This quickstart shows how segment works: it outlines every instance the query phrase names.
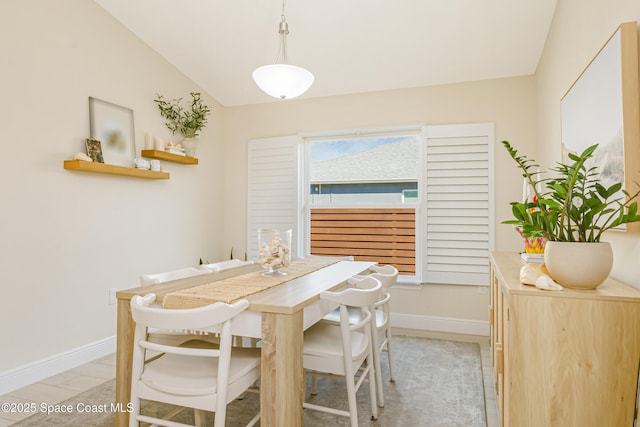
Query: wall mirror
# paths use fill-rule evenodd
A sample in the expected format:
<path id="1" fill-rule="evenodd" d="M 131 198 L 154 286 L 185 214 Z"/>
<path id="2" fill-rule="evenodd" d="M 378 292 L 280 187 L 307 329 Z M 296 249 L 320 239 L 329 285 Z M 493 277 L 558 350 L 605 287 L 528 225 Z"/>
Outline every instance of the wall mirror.
<path id="1" fill-rule="evenodd" d="M 600 144 L 593 157 L 593 165 L 598 166 L 603 183 L 610 185 L 616 182 L 622 182 L 625 189 L 635 193 L 640 183 L 640 103 L 638 49 L 638 27 L 636 21 L 621 24 L 561 99 L 562 129 L 562 145 L 563 159 L 567 158 L 567 152 L 580 153 L 587 147 L 596 143 Z M 640 223 L 627 224 L 628 231 L 640 231 Z"/>

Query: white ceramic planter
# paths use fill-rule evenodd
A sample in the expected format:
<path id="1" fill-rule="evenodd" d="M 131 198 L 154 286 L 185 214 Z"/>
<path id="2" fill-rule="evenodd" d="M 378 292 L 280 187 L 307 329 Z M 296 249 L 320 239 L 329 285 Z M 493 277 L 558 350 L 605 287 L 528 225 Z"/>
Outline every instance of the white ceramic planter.
<path id="1" fill-rule="evenodd" d="M 553 280 L 565 287 L 576 289 L 595 289 L 609 276 L 613 263 L 613 253 L 610 243 L 606 242 L 589 243 L 577 242 L 564 242 L 548 241 L 545 246 L 544 259 L 545 265 Z"/>
<path id="2" fill-rule="evenodd" d="M 198 139 L 196 138 L 184 138 L 181 143 L 183 147 L 185 150 L 187 156 L 191 157 L 195 157 L 197 146 Z"/>

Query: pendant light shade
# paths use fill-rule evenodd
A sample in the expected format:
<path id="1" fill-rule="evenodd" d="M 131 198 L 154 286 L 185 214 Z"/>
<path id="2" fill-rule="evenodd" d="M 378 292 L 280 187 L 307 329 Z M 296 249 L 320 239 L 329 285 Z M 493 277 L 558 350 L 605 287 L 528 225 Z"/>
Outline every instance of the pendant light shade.
<path id="1" fill-rule="evenodd" d="M 313 74 L 304 68 L 292 65 L 284 64 L 272 64 L 259 67 L 252 74 L 254 80 L 259 88 L 266 93 L 271 96 L 282 99 L 290 99 L 301 95 L 309 89 L 314 80 Z"/>
<path id="2" fill-rule="evenodd" d="M 259 88 L 267 94 L 276 98 L 285 99 L 290 99 L 301 95 L 309 89 L 314 80 L 313 74 L 307 70 L 301 67 L 287 64 L 287 49 L 286 38 L 289 33 L 288 24 L 284 15 L 285 5 L 285 1 L 283 0 L 281 20 L 278 30 L 280 41 L 279 50 L 274 64 L 262 66 L 258 68 L 253 72 L 252 77 Z"/>

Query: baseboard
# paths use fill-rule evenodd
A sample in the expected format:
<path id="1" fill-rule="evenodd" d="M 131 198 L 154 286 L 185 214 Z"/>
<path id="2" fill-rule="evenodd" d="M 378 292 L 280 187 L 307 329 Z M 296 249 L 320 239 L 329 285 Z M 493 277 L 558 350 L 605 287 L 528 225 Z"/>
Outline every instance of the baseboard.
<path id="1" fill-rule="evenodd" d="M 0 373 L 0 395 L 5 394 L 17 389 L 34 383 L 115 352 L 116 346 L 116 337 L 113 336 L 57 355 L 24 365 L 14 369 Z M 481 336 L 489 336 L 489 326 L 488 321 L 482 321 L 463 319 L 391 313 L 391 326 L 398 328 Z"/>
<path id="2" fill-rule="evenodd" d="M 116 346 L 116 337 L 114 336 L 43 359 L 19 367 L 8 371 L 0 372 L 0 395 L 2 395 L 23 387 L 40 381 L 49 377 L 92 361 L 115 352 Z"/>
<path id="3" fill-rule="evenodd" d="M 449 318 L 430 316 L 414 315 L 395 313 L 391 313 L 391 326 L 398 328 L 461 334 L 483 336 L 489 336 L 489 325 L 488 321 L 483 321 L 453 318 Z"/>

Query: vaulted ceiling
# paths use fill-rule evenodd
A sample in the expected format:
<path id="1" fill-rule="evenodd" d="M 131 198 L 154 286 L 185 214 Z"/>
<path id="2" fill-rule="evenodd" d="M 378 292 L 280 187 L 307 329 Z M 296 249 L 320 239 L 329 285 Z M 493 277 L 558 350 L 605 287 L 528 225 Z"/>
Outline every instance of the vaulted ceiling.
<path id="1" fill-rule="evenodd" d="M 315 76 L 315 82 L 303 98 L 320 97 L 535 74 L 557 0 L 287 0 L 285 10 L 290 32 L 288 39 L 288 63 L 309 69 Z M 225 106 L 234 106 L 268 102 L 281 102 L 261 92 L 252 80 L 251 74 L 256 67 L 275 62 L 278 49 L 278 29 L 283 3 L 279 0 L 94 0 L 131 31 Z"/>

